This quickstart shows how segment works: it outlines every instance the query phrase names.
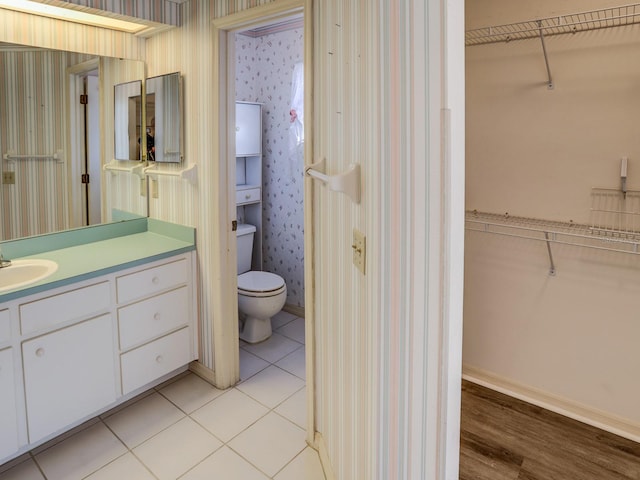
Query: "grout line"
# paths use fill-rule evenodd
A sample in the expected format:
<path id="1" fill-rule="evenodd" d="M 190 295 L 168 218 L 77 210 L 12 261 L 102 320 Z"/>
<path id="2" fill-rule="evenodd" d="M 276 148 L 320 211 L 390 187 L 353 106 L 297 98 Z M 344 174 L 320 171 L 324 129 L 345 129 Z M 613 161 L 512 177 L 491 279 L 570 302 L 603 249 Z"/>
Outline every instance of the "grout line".
<path id="1" fill-rule="evenodd" d="M 242 380 L 236 385 L 224 391 L 189 414 L 159 390 L 164 387 L 181 380 L 189 375 L 179 375 L 158 386 L 152 388 L 150 393 L 142 392 L 136 400 L 130 399 L 131 403 L 118 409 L 112 414 L 97 416 L 97 420 L 69 436 L 69 438 L 100 422 L 124 445 L 127 451 L 115 459 L 102 466 L 94 472 L 90 473 L 89 477 L 129 453 L 157 480 L 158 478 L 142 460 L 135 454 L 134 449 L 145 443 L 187 417 L 223 444 L 206 457 L 191 467 L 178 478 L 182 477 L 225 447 L 229 449 L 254 468 L 269 478 L 272 479 L 279 474 L 306 450 L 307 445 L 277 471 L 274 475 L 270 476 L 230 446 L 229 443 L 245 432 L 268 415 L 272 413 L 304 431 L 302 427 L 282 414 L 276 411 L 281 405 L 306 388 L 306 380 L 275 364 L 306 346 L 304 344 L 284 335 L 278 334 L 300 345 L 297 348 L 273 362 L 265 359 L 248 350 L 244 351 L 267 363 L 264 367 L 246 379 Z M 182 417 L 138 444 L 130 448 L 105 421 L 105 419 L 117 414 L 131 406 L 149 397 L 155 393 L 159 395 L 182 413 Z M 225 395 L 233 389 L 264 407 L 266 412 L 227 441 L 222 440 L 191 416 L 200 409 Z M 293 392 L 273 407 L 264 404 L 249 394 L 237 388 L 238 386 L 262 372 L 272 366 L 303 382 L 302 386 Z M 48 480 L 37 460 L 31 450 L 28 454 L 42 475 L 44 480 Z M 290 321 L 280 327 L 284 326 L 301 317 L 293 317 Z M 57 445 L 67 438 L 55 443 L 51 447 Z"/>

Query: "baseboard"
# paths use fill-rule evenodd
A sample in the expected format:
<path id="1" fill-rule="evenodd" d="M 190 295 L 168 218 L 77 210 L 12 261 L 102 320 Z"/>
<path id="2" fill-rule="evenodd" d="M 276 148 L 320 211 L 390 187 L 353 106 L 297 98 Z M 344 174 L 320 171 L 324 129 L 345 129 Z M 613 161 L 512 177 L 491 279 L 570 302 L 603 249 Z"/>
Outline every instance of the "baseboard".
<path id="1" fill-rule="evenodd" d="M 336 480 L 336 477 L 333 471 L 329 457 L 325 441 L 321 433 L 317 432 L 315 434 L 315 442 L 318 451 L 321 464 L 324 472 L 325 480 Z"/>
<path id="2" fill-rule="evenodd" d="M 305 318 L 305 311 L 304 307 L 301 307 L 289 304 L 285 304 L 285 305 L 282 310 L 283 310 L 296 316 L 303 318 Z"/>
<path id="3" fill-rule="evenodd" d="M 475 367 L 464 364 L 462 378 L 471 382 L 499 392 L 570 418 L 631 440 L 640 443 L 640 425 L 624 419 L 553 394 L 521 384 Z"/>
<path id="4" fill-rule="evenodd" d="M 215 372 L 208 368 L 198 361 L 194 361 L 189 364 L 189 370 L 215 387 Z"/>

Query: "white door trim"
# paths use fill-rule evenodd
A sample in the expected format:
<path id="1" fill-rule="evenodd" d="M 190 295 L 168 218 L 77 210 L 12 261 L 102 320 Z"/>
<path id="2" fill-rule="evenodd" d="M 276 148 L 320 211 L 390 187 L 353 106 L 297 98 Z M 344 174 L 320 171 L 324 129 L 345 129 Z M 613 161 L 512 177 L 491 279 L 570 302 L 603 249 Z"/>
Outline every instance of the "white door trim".
<path id="1" fill-rule="evenodd" d="M 67 146 L 66 150 L 69 154 L 69 161 L 67 167 L 67 175 L 70 180 L 68 202 L 70 229 L 84 226 L 82 205 L 83 193 L 80 182 L 80 176 L 82 172 L 85 155 L 84 140 L 85 131 L 84 116 L 84 108 L 79 102 L 79 97 L 84 91 L 83 80 L 87 73 L 99 69 L 99 59 L 96 58 L 67 68 L 68 86 L 68 109 L 69 127 L 67 135 Z"/>
<path id="2" fill-rule="evenodd" d="M 237 31 L 266 24 L 296 13 L 304 12 L 305 138 L 305 164 L 313 163 L 313 113 L 312 109 L 313 63 L 313 33 L 312 0 L 277 0 L 268 4 L 246 10 L 214 20 L 212 30 L 214 77 L 217 81 L 212 82 L 213 109 L 219 112 L 212 130 L 214 135 L 213 142 L 220 146 L 215 153 L 219 167 L 217 180 L 221 188 L 220 222 L 218 232 L 221 246 L 225 246 L 226 258 L 220 260 L 227 265 L 221 282 L 229 287 L 225 290 L 229 295 L 221 298 L 233 298 L 234 302 L 225 302 L 221 307 L 221 314 L 214 319 L 214 331 L 221 333 L 214 335 L 214 349 L 217 385 L 228 382 L 217 381 L 222 378 L 230 379 L 239 377 L 237 337 L 238 333 L 236 291 L 237 286 L 236 249 L 236 233 L 230 229 L 231 221 L 236 218 L 235 199 L 235 164 L 234 131 L 227 126 L 234 124 L 235 108 L 235 79 L 233 63 L 228 61 L 235 47 L 233 33 Z M 305 322 L 307 397 L 307 443 L 315 446 L 314 357 L 314 315 L 312 205 L 311 181 L 306 181 L 304 199 L 305 299 Z M 228 341 L 235 335 L 235 342 Z"/>

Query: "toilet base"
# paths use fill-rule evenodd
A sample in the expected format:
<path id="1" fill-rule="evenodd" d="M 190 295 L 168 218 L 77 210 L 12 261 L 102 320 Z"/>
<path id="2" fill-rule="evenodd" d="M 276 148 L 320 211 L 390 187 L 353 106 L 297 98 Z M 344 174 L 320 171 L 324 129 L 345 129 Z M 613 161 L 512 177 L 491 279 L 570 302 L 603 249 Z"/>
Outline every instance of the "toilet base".
<path id="1" fill-rule="evenodd" d="M 246 316 L 244 320 L 244 325 L 239 335 L 242 340 L 249 343 L 258 343 L 268 339 L 272 335 L 271 318 L 264 319 L 260 319 L 250 316 Z"/>

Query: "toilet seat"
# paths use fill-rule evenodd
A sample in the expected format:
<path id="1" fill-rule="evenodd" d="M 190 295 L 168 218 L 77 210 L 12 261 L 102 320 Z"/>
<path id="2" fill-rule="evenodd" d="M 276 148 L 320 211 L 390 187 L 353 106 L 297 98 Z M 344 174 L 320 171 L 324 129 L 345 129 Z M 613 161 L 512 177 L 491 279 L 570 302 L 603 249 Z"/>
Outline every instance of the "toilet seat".
<path id="1" fill-rule="evenodd" d="M 280 294 L 285 290 L 286 286 L 283 278 L 278 275 L 272 273 L 259 271 L 250 271 L 237 276 L 238 294 L 253 297 L 272 297 Z"/>

